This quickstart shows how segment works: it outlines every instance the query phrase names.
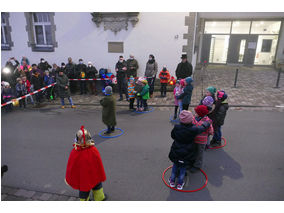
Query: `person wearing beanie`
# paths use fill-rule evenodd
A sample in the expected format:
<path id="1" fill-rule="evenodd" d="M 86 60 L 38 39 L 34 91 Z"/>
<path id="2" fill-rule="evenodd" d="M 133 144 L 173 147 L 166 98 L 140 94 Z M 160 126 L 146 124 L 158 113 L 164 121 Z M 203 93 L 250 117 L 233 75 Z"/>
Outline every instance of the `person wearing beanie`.
<path id="1" fill-rule="evenodd" d="M 199 104 L 200 105 L 204 104 L 202 103 L 205 97 L 210 96 L 213 98 L 214 102 L 213 104 L 215 104 L 216 101 L 215 94 L 217 90 L 215 87 L 211 86 L 207 88 L 206 89 L 205 94 L 201 100 Z"/>
<path id="2" fill-rule="evenodd" d="M 209 128 L 200 134 L 195 137 L 194 142 L 196 145 L 196 153 L 195 160 L 193 166 L 190 170 L 190 172 L 194 173 L 200 170 L 201 167 L 202 169 L 203 161 L 203 154 L 207 144 L 209 135 L 213 135 L 213 131 L 214 132 L 212 124 L 211 124 Z M 208 107 L 204 105 L 200 105 L 196 107 L 195 108 L 196 115 L 195 118 L 193 120 L 193 124 L 195 124 L 197 126 L 201 126 L 204 122 L 208 122 L 212 123 L 211 119 L 209 119 L 207 115 L 209 112 Z"/>
<path id="3" fill-rule="evenodd" d="M 212 110 L 214 102 L 214 98 L 213 100 L 212 96 L 207 96 L 200 102 L 203 104 L 200 104 L 208 107 L 206 108 L 210 111 L 209 112 Z"/>
<path id="4" fill-rule="evenodd" d="M 116 103 L 115 99 L 112 94 L 112 88 L 111 86 L 107 86 L 105 89 L 105 96 L 101 101 L 100 99 L 100 104 L 101 104 L 103 108 L 102 111 L 102 119 L 103 123 L 107 126 L 107 131 L 103 134 L 108 135 L 115 131 L 116 121 Z"/>
<path id="5" fill-rule="evenodd" d="M 106 177 L 104 168 L 100 154 L 98 150 L 95 146 L 94 140 L 93 140 L 89 131 L 82 126 L 81 126 L 80 130 L 77 131 L 72 150 L 69 157 L 66 169 L 65 182 L 74 189 L 79 191 L 79 197 L 80 201 L 90 201 L 90 192 L 92 189 L 94 201 L 103 201 L 107 199 L 107 197 L 103 190 L 102 182 L 106 181 Z"/>
<path id="6" fill-rule="evenodd" d="M 210 143 L 211 146 L 220 146 L 221 144 L 222 135 L 221 128 L 224 124 L 225 116 L 226 118 L 227 110 L 229 109 L 229 105 L 227 101 L 227 95 L 224 90 L 221 90 L 217 91 L 217 99 L 214 110 L 210 113 L 210 117 L 213 122 L 214 133 L 213 138 Z"/>
<path id="7" fill-rule="evenodd" d="M 87 66 L 83 63 L 83 59 L 79 59 L 79 63 L 80 64 L 76 65 L 76 70 L 77 74 L 76 74 L 77 76 L 76 77 L 80 79 L 86 79 L 86 74 Z M 81 95 L 86 94 L 87 94 L 87 89 L 86 82 L 85 80 L 81 80 L 80 83 L 80 93 Z"/>
<path id="8" fill-rule="evenodd" d="M 182 101 L 182 105 L 183 105 L 182 109 L 184 110 L 188 110 L 188 108 L 191 102 L 191 100 L 193 88 L 192 84 L 193 80 L 191 77 L 187 77 L 184 81 L 184 84 L 185 86 L 182 94 L 177 97 L 177 99 L 181 99 Z"/>
<path id="9" fill-rule="evenodd" d="M 176 177 L 177 179 L 177 189 L 182 190 L 185 183 L 184 179 L 187 168 L 192 167 L 195 159 L 195 155 L 196 145 L 194 142 L 194 138 L 199 134 L 203 132 L 210 127 L 210 122 L 204 122 L 201 126 L 196 126 L 192 123 L 194 118 L 193 119 L 193 115 L 190 111 L 182 110 L 179 116 L 180 120 L 180 124 L 175 125 L 171 132 L 171 136 L 174 141 L 171 146 L 169 155 L 169 159 L 173 162 L 173 166 L 171 176 L 168 181 L 171 187 L 175 187 Z"/>
<path id="10" fill-rule="evenodd" d="M 134 86 L 135 88 L 134 80 L 133 76 L 130 76 L 128 84 L 128 88 L 129 104 L 129 110 L 132 110 L 133 112 L 134 108 L 135 94 Z"/>
<path id="11" fill-rule="evenodd" d="M 169 81 L 171 76 L 170 75 L 169 71 L 167 70 L 166 66 L 163 66 L 162 72 L 161 70 L 159 74 L 159 75 L 161 86 L 161 90 L 160 88 L 161 93 L 161 97 L 166 97 L 167 85 Z"/>
<path id="12" fill-rule="evenodd" d="M 150 94 L 149 90 L 150 88 L 148 84 L 148 81 L 146 80 L 142 80 L 142 90 L 140 94 L 138 95 L 142 97 L 142 102 L 143 108 L 140 110 L 148 111 L 148 108 L 147 101 L 150 97 L 149 94 Z"/>
<path id="13" fill-rule="evenodd" d="M 143 107 L 142 99 L 141 95 L 140 95 L 142 91 L 143 87 L 142 85 L 142 81 L 145 80 L 141 77 L 139 77 L 137 81 L 136 80 L 134 88 L 135 94 L 135 96 L 137 100 L 137 106 L 136 111 L 142 111 L 142 105 Z"/>
<path id="14" fill-rule="evenodd" d="M 178 114 L 177 113 L 179 108 L 179 114 L 182 110 L 182 101 L 181 99 L 179 100 L 176 98 L 183 93 L 183 87 L 181 85 L 181 81 L 179 80 L 177 80 L 176 83 L 174 90 L 173 94 L 174 93 L 175 106 L 174 117 L 173 119 L 175 120 L 176 119 Z"/>
<path id="15" fill-rule="evenodd" d="M 134 57 L 134 55 L 130 54 L 129 57 L 130 58 L 126 61 L 127 65 L 127 77 L 130 78 L 130 76 L 137 77 L 137 71 L 139 67 L 138 62 Z"/>

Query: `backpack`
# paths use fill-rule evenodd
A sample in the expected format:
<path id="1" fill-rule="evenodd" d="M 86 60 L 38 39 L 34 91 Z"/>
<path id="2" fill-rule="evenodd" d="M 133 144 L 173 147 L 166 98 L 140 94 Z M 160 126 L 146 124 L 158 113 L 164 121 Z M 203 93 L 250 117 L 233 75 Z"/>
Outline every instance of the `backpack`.
<path id="1" fill-rule="evenodd" d="M 99 77 L 102 78 L 104 77 L 102 76 L 105 76 L 107 72 L 108 71 L 104 68 L 101 68 L 99 71 Z"/>

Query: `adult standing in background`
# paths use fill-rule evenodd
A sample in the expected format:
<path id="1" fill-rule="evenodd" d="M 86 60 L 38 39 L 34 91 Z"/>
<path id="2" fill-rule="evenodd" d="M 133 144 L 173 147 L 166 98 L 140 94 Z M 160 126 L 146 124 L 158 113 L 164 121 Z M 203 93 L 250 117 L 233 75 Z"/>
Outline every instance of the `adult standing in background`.
<path id="1" fill-rule="evenodd" d="M 44 58 L 41 58 L 40 63 L 39 62 L 38 67 L 42 72 L 43 74 L 46 70 L 47 71 L 51 68 L 52 68 Z"/>
<path id="2" fill-rule="evenodd" d="M 130 76 L 137 77 L 137 71 L 139 67 L 137 60 L 136 60 L 132 54 L 130 54 L 130 58 L 127 61 L 127 77 L 130 78 Z"/>
<path id="3" fill-rule="evenodd" d="M 68 60 L 68 62 L 65 67 L 65 74 L 67 75 L 68 79 L 75 79 L 76 77 L 76 64 L 74 63 L 73 62 L 71 57 L 69 57 Z M 77 87 L 76 81 L 70 81 L 70 91 L 73 95 L 76 91 Z"/>
<path id="4" fill-rule="evenodd" d="M 92 62 L 88 62 L 87 70 L 86 71 L 86 75 L 88 79 L 93 79 L 97 77 L 95 76 L 99 73 L 98 72 L 95 66 L 93 66 Z M 89 92 L 91 93 L 89 94 L 95 94 L 96 96 L 96 87 L 95 80 L 89 80 L 87 83 Z"/>
<path id="5" fill-rule="evenodd" d="M 188 78 L 186 77 L 191 77 L 192 73 L 192 68 L 193 70 L 192 64 L 187 61 L 187 56 L 186 54 L 182 54 L 181 60 L 182 58 L 182 60 L 178 65 L 176 69 L 176 76 L 178 80 Z"/>
<path id="6" fill-rule="evenodd" d="M 150 54 L 149 57 L 149 59 L 146 65 L 146 68 L 144 76 L 147 78 L 148 84 L 150 88 L 149 90 L 150 96 L 152 99 L 154 90 L 154 85 L 158 69 L 158 65 L 155 59 L 154 55 Z"/>
<path id="7" fill-rule="evenodd" d="M 118 101 L 122 101 L 123 99 L 123 92 L 126 96 L 126 100 L 128 101 L 129 100 L 127 88 L 127 81 L 126 76 L 127 68 L 127 64 L 123 57 L 124 56 L 119 56 L 119 60 L 116 64 L 115 68 L 117 80 L 117 84 L 119 92 L 120 98 Z"/>
<path id="8" fill-rule="evenodd" d="M 77 64 L 76 69 L 76 77 L 80 79 L 86 79 L 86 72 L 87 66 L 84 64 L 83 59 L 79 59 L 79 64 Z M 86 94 L 87 94 L 86 80 L 85 82 L 85 80 L 81 80 L 80 83 L 80 93 L 81 95 Z"/>

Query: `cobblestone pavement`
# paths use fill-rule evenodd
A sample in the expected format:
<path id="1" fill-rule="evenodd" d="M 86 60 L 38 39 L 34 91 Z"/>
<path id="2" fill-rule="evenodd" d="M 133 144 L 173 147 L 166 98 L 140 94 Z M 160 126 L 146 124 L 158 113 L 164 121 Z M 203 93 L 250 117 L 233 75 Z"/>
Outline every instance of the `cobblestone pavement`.
<path id="1" fill-rule="evenodd" d="M 191 104 L 196 106 L 200 101 L 201 97 L 205 94 L 205 89 L 209 86 L 215 86 L 216 88 L 225 90 L 229 97 L 228 99 L 230 106 L 236 106 L 238 110 L 247 106 L 251 108 L 253 106 L 258 107 L 262 110 L 269 110 L 273 107 L 273 110 L 282 110 L 274 106 L 284 105 L 284 73 L 282 72 L 279 85 L 279 88 L 275 88 L 278 72 L 272 68 L 264 67 L 255 67 L 251 68 L 247 67 L 239 67 L 238 79 L 236 88 L 234 88 L 234 83 L 236 68 L 238 67 L 231 66 L 211 65 L 204 70 L 196 70 L 193 76 L 195 81 Z M 159 91 L 155 91 L 153 98 L 148 101 L 148 105 L 165 106 L 173 106 L 174 102 L 172 90 L 167 92 L 167 97 L 161 98 Z M 76 94 L 71 97 L 76 105 L 97 105 L 102 97 L 102 95 L 82 95 Z M 119 105 L 129 105 L 125 100 L 117 103 Z M 59 105 L 61 101 L 57 100 L 52 103 Z M 115 93 L 117 100 L 119 97 L 117 93 Z M 159 90 L 158 85 L 155 90 Z"/>

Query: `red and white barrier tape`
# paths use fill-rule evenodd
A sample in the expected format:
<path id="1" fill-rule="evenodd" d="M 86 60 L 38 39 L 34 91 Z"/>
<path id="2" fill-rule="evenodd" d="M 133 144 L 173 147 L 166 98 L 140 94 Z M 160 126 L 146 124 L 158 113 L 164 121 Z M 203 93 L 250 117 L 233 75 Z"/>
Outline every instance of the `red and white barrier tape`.
<path id="1" fill-rule="evenodd" d="M 117 78 L 118 77 L 114 77 L 112 78 L 93 78 L 79 79 L 70 79 L 68 80 L 77 81 L 86 81 L 101 80 L 112 80 Z M 136 79 L 138 79 L 138 77 L 133 78 Z"/>
<path id="2" fill-rule="evenodd" d="M 52 83 L 54 84 L 51 84 L 40 89 L 26 95 L 13 99 L 12 100 L 7 102 L 3 104 L 1 104 L 1 107 L 5 106 L 12 103 L 16 100 L 18 100 L 18 101 L 27 97 L 33 95 L 37 93 L 45 90 L 46 89 L 51 87 L 55 85 L 57 83 Z"/>

